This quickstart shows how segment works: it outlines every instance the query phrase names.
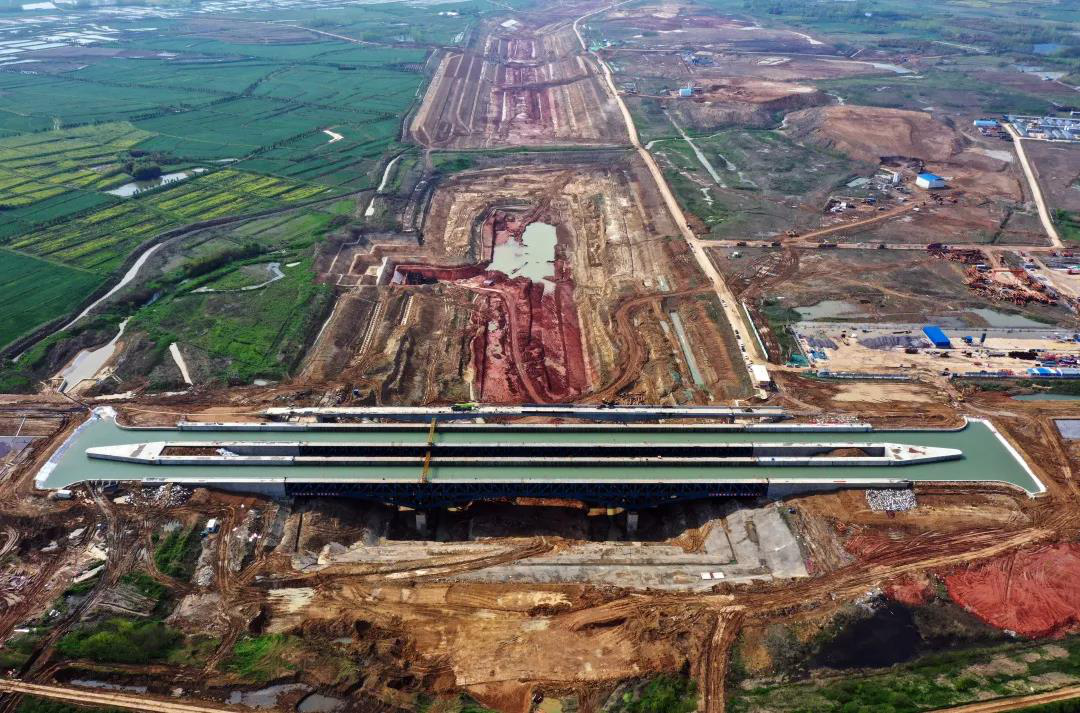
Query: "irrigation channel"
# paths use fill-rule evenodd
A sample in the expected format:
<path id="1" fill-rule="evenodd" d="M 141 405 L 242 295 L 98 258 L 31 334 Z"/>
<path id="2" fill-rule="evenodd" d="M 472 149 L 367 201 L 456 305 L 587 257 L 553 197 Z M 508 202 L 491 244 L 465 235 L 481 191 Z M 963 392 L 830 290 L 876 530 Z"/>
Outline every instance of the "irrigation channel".
<path id="1" fill-rule="evenodd" d="M 700 423 L 688 426 L 636 424 L 533 425 L 368 423 L 307 426 L 300 424 L 218 424 L 200 427 L 135 429 L 118 426 L 110 409 L 101 408 L 72 435 L 37 474 L 37 487 L 57 490 L 82 482 L 142 481 L 145 485 L 171 482 L 280 495 L 347 495 L 402 504 L 437 506 L 472 500 L 521 496 L 568 497 L 600 502 L 647 506 L 676 499 L 807 491 L 825 488 L 903 485 L 916 481 L 1006 483 L 1035 496 L 1045 489 L 1012 447 L 986 422 L 971 419 L 960 431 L 918 431 L 825 430 L 811 426 L 738 426 Z"/>

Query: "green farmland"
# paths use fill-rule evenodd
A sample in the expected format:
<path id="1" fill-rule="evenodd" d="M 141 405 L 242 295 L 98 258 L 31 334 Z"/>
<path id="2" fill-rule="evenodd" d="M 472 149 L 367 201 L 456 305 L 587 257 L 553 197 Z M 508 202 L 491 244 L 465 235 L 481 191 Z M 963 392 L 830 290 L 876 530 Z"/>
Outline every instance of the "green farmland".
<path id="1" fill-rule="evenodd" d="M 103 280 L 101 275 L 64 266 L 0 249 L 0 292 L 3 296 L 3 315 L 0 321 L 0 348 L 34 329 L 38 325 L 49 321 L 67 313 L 87 297 Z"/>
<path id="2" fill-rule="evenodd" d="M 253 214 L 313 199 L 327 191 L 323 186 L 301 184 L 283 179 L 226 169 L 188 180 L 174 187 L 86 213 L 62 225 L 42 228 L 8 241 L 8 247 L 104 274 L 117 270 L 129 254 L 141 244 L 168 228 L 233 215 Z"/>
<path id="3" fill-rule="evenodd" d="M 163 20 L 155 31 L 124 34 L 121 57 L 90 53 L 76 62 L 59 63 L 34 74 L 0 70 L 0 200 L 1 298 L 9 310 L 0 337 L 2 344 L 72 310 L 97 286 L 116 276 L 134 251 L 166 231 L 209 220 L 268 213 L 373 187 L 385 156 L 402 150 L 398 140 L 403 115 L 417 102 L 426 80 L 421 70 L 431 51 L 411 37 L 409 46 L 359 44 L 296 29 L 251 33 L 245 20 L 235 28 L 227 23 L 203 36 L 183 33 L 184 21 Z M 464 2 L 454 14 L 409 8 L 359 7 L 336 13 L 340 31 L 397 42 L 405 20 L 433 42 L 449 43 L 476 19 L 477 6 Z M 109 192 L 131 183 L 136 162 L 164 173 L 199 171 L 169 185 L 141 184 L 138 195 L 117 196 Z M 327 28 L 327 18 L 306 12 L 298 20 Z M 38 298 L 26 288 L 37 286 Z"/>
<path id="4" fill-rule="evenodd" d="M 360 193 L 377 185 L 387 157 L 403 152 L 400 136 L 404 118 L 422 98 L 433 50 L 464 42 L 483 16 L 501 10 L 485 0 L 466 0 L 433 7 L 391 4 L 332 7 L 253 7 L 206 16 L 179 6 L 150 22 L 122 10 L 101 31 L 110 37 L 54 53 L 0 57 L 0 299 L 7 309 L 0 333 L 0 347 L 76 311 L 92 293 L 115 282 L 140 249 L 179 229 L 183 237 L 168 249 L 172 261 L 143 276 L 100 315 L 35 345 L 27 359 L 2 363 L 7 383 L 27 387 L 51 375 L 85 343 L 97 342 L 127 316 L 132 343 L 149 351 L 132 359 L 128 374 L 174 379 L 160 358 L 172 338 L 182 342 L 201 378 L 241 381 L 257 376 L 283 379 L 296 364 L 315 322 L 324 318 L 331 292 L 315 284 L 314 245 L 331 228 L 349 224 Z M 286 277 L 250 292 L 193 293 L 193 284 L 220 291 L 258 283 L 270 264 L 279 260 Z M 79 7 L 61 17 L 41 16 L 40 37 L 58 36 L 84 13 Z M 224 220 L 224 224 L 199 233 L 184 229 Z"/>

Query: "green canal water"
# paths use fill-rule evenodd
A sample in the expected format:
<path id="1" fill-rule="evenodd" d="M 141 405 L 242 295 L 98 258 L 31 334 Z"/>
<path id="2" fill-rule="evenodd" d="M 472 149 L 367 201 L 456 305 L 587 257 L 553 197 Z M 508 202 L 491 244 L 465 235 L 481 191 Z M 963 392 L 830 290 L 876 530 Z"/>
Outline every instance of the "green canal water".
<path id="1" fill-rule="evenodd" d="M 634 431 L 614 426 L 601 432 L 558 430 L 545 432 L 437 431 L 436 442 L 550 442 L 565 443 L 604 442 L 847 443 L 856 444 L 888 442 L 899 444 L 960 449 L 964 455 L 958 460 L 904 466 L 792 467 L 743 466 L 731 467 L 518 467 L 502 469 L 495 467 L 432 466 L 428 480 L 463 481 L 498 478 L 512 482 L 536 479 L 606 481 L 688 479 L 723 481 L 800 480 L 843 480 L 882 479 L 928 481 L 994 481 L 1015 485 L 1033 495 L 1044 490 L 1040 484 L 986 423 L 973 421 L 960 431 L 797 432 L 793 433 L 732 432 Z M 427 442 L 427 427 L 390 432 L 366 431 L 185 431 L 173 429 L 133 430 L 119 428 L 111 417 L 96 417 L 83 425 L 50 461 L 38 479 L 44 488 L 63 488 L 83 481 L 176 478 L 211 480 L 279 479 L 329 481 L 357 478 L 383 480 L 415 480 L 419 475 L 417 467 L 355 466 L 161 466 L 91 459 L 86 456 L 86 448 L 156 441 L 186 442 L 229 441 L 346 443 L 353 442 Z"/>
<path id="2" fill-rule="evenodd" d="M 1020 401 L 1080 401 L 1080 395 L 1076 395 L 1049 393 L 1031 393 L 1013 396 L 1012 399 Z"/>

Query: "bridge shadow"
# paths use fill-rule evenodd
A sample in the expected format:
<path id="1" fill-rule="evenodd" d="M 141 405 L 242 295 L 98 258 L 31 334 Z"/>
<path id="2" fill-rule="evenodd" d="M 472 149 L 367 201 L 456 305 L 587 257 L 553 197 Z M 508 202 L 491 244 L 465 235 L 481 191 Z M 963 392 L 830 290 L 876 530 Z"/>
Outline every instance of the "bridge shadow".
<path id="1" fill-rule="evenodd" d="M 730 498 L 677 503 L 638 511 L 636 530 L 625 510 L 591 507 L 571 502 L 481 502 L 453 510 L 436 510 L 425 513 L 425 529 L 418 529 L 415 513 L 410 511 L 392 511 L 384 539 L 402 541 L 481 542 L 489 539 L 546 537 L 589 542 L 629 541 L 661 542 L 684 537 L 689 545 L 694 541 L 695 533 L 711 521 L 722 518 L 742 505 L 751 506 L 758 502 L 755 498 Z"/>

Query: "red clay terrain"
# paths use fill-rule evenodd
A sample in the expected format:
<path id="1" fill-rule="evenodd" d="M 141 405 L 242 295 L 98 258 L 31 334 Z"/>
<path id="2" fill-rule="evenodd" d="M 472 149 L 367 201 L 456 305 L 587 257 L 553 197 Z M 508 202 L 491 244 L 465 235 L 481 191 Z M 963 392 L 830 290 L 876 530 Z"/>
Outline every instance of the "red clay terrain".
<path id="1" fill-rule="evenodd" d="M 491 403 L 562 402 L 580 395 L 588 389 L 583 342 L 574 299 L 574 285 L 564 251 L 557 248 L 550 285 L 523 277 L 512 277 L 488 269 L 495 246 L 520 239 L 530 219 L 496 210 L 488 215 L 482 227 L 483 261 L 473 265 L 446 267 L 423 265 L 398 265 L 395 281 L 408 283 L 451 282 L 479 294 L 472 320 L 474 331 L 471 342 L 474 394 L 477 399 Z"/>
<path id="2" fill-rule="evenodd" d="M 1080 619 L 1080 543 L 1064 543 L 1024 550 L 1001 556 L 979 565 L 955 571 L 944 578 L 950 597 L 990 625 L 1028 637 L 1040 637 L 1062 635 L 1077 630 Z"/>
<path id="3" fill-rule="evenodd" d="M 933 590 L 927 577 L 922 574 L 913 574 L 887 584 L 884 588 L 884 593 L 891 598 L 909 606 L 914 606 L 926 604 L 933 598 Z"/>

